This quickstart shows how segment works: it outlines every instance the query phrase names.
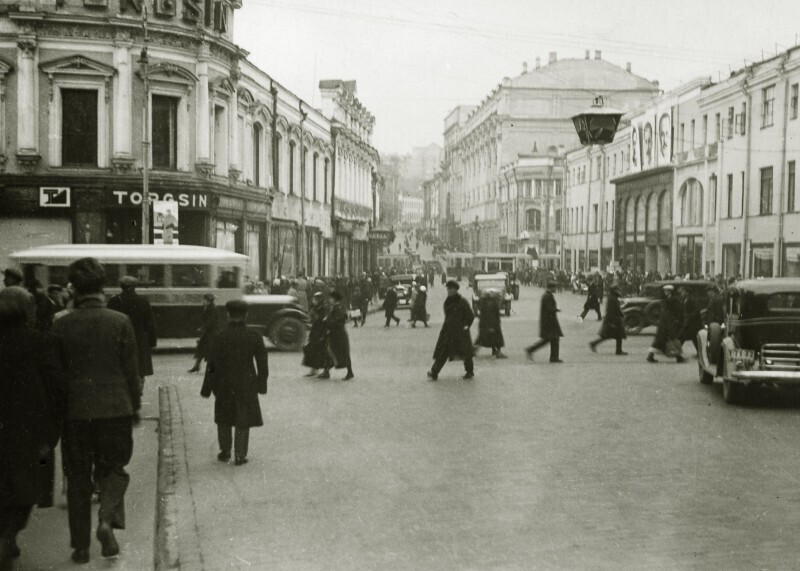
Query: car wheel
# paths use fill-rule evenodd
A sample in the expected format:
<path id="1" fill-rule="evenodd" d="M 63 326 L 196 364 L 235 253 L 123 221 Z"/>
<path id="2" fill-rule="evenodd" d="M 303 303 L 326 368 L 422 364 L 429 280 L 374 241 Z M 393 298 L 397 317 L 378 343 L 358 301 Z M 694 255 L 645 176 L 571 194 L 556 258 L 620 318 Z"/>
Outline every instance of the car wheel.
<path id="1" fill-rule="evenodd" d="M 281 351 L 299 351 L 303 346 L 305 339 L 306 329 L 302 321 L 291 317 L 281 317 L 270 327 L 270 338 L 273 344 Z"/>
<path id="2" fill-rule="evenodd" d="M 727 379 L 723 379 L 723 398 L 726 403 L 731 404 L 742 404 L 745 400 L 747 389 L 746 387 L 738 383 L 736 383 Z"/>
<path id="3" fill-rule="evenodd" d="M 708 373 L 700 362 L 698 360 L 699 377 L 700 383 L 705 384 L 713 384 L 714 376 Z"/>
<path id="4" fill-rule="evenodd" d="M 511 304 L 509 303 L 508 302 L 505 306 L 505 312 L 504 312 L 506 317 L 509 317 L 511 313 Z"/>
<path id="5" fill-rule="evenodd" d="M 624 324 L 625 330 L 627 334 L 636 334 L 640 333 L 644 326 L 643 317 L 637 312 L 631 312 L 624 315 Z"/>
<path id="6" fill-rule="evenodd" d="M 717 362 L 711 360 L 716 358 L 719 355 L 723 337 L 723 333 L 720 324 L 716 323 L 710 323 L 708 330 L 708 348 L 707 352 L 709 359 L 712 364 Z"/>
<path id="7" fill-rule="evenodd" d="M 644 309 L 643 314 L 646 319 L 646 325 L 655 325 L 659 323 L 661 312 L 661 301 L 655 301 L 648 304 Z"/>

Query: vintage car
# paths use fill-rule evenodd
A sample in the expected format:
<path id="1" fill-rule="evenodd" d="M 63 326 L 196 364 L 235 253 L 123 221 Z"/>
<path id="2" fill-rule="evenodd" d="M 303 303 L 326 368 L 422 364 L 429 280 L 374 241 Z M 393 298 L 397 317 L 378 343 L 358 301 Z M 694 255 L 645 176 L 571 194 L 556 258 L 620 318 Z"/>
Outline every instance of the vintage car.
<path id="1" fill-rule="evenodd" d="M 245 295 L 241 298 L 248 303 L 247 326 L 258 331 L 272 342 L 278 350 L 287 351 L 300 351 L 305 343 L 307 329 L 308 317 L 304 310 L 295 297 L 287 295 Z M 219 307 L 220 312 L 224 312 L 224 307 Z M 226 322 L 224 316 L 222 322 Z"/>
<path id="2" fill-rule="evenodd" d="M 509 286 L 509 276 L 504 272 L 482 274 L 477 272 L 473 277 L 473 285 L 472 306 L 474 314 L 479 315 L 480 307 L 480 301 L 484 292 L 488 291 L 497 296 L 501 308 L 506 316 L 510 316 L 513 296 Z"/>
<path id="3" fill-rule="evenodd" d="M 663 285 L 673 285 L 676 291 L 680 288 L 686 288 L 691 296 L 696 300 L 701 307 L 705 308 L 707 304 L 707 295 L 706 291 L 709 286 L 714 286 L 715 282 L 708 280 L 670 280 L 666 281 L 658 281 L 645 284 L 639 296 L 621 298 L 621 305 L 627 334 L 639 334 L 645 327 L 657 325 L 660 318 L 661 308 L 661 301 L 663 297 Z"/>
<path id="4" fill-rule="evenodd" d="M 711 384 L 716 376 L 723 379 L 723 399 L 729 403 L 745 402 L 749 390 L 762 386 L 800 388 L 800 278 L 770 278 L 745 280 L 735 283 L 726 290 L 727 313 L 724 324 L 713 323 L 698 333 L 697 340 L 700 349 L 698 353 L 699 379 L 701 383 Z"/>
<path id="5" fill-rule="evenodd" d="M 411 274 L 398 274 L 390 277 L 391 282 L 397 292 L 398 302 L 397 308 L 410 308 L 412 288 L 412 284 L 414 283 L 415 276 Z"/>

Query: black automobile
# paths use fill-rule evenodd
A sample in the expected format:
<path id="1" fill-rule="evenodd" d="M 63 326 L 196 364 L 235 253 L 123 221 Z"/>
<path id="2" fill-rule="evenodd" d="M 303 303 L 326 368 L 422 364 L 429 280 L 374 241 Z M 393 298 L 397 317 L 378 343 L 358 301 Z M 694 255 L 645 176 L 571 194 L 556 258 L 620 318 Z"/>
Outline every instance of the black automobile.
<path id="1" fill-rule="evenodd" d="M 415 276 L 411 274 L 398 274 L 390 277 L 391 282 L 397 293 L 398 303 L 397 308 L 410 308 L 412 288 L 412 284 L 415 280 Z"/>
<path id="2" fill-rule="evenodd" d="M 247 326 L 257 330 L 271 341 L 279 351 L 297 351 L 301 350 L 306 340 L 308 316 L 295 297 L 287 295 L 246 295 L 241 298 L 248 303 Z"/>
<path id="3" fill-rule="evenodd" d="M 716 286 L 715 282 L 708 280 L 669 280 L 652 282 L 645 284 L 639 296 L 622 298 L 621 303 L 626 331 L 629 334 L 640 333 L 645 327 L 658 325 L 661 312 L 661 301 L 664 296 L 663 286 L 672 285 L 676 291 L 681 288 L 685 288 L 689 294 L 701 307 L 705 308 L 707 304 L 707 295 L 706 291 L 709 286 Z"/>
<path id="4" fill-rule="evenodd" d="M 743 403 L 752 389 L 765 386 L 800 389 L 800 278 L 768 278 L 739 281 L 726 290 L 726 312 L 725 323 L 712 323 L 697 334 L 699 378 L 700 383 L 711 384 L 716 376 L 723 379 L 723 399 L 728 403 Z"/>

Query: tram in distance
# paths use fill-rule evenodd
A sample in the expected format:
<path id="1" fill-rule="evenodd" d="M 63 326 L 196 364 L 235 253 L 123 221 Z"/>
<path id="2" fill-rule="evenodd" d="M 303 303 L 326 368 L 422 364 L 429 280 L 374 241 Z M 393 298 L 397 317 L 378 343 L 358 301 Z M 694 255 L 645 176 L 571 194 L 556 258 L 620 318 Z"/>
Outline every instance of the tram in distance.
<path id="1" fill-rule="evenodd" d="M 249 303 L 248 325 L 257 329 L 282 350 L 300 350 L 305 340 L 307 315 L 294 297 L 283 295 L 243 295 L 243 275 L 248 262 L 248 256 L 210 247 L 179 245 L 62 244 L 31 248 L 13 253 L 10 258 L 21 269 L 26 281 L 37 280 L 46 287 L 55 284 L 66 287 L 68 266 L 75 260 L 86 257 L 95 258 L 103 265 L 106 273 L 106 286 L 104 290 L 107 296 L 119 293 L 119 279 L 126 275 L 135 276 L 139 282 L 137 291 L 151 302 L 159 338 L 178 338 L 195 337 L 201 324 L 202 311 L 201 307 L 204 294 L 213 293 L 219 311 L 224 312 L 225 302 L 235 299 L 244 299 Z"/>

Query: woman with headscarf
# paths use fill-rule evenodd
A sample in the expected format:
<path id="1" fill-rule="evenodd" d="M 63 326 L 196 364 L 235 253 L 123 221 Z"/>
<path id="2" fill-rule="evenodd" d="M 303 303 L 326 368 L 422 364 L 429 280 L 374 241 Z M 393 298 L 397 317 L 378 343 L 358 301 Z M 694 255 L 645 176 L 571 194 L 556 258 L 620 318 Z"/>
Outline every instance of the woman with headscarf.
<path id="1" fill-rule="evenodd" d="M 31 328 L 34 309 L 32 296 L 21 287 L 8 287 L 0 291 L 0 409 L 0 519 L 0 569 L 10 569 L 12 560 L 21 555 L 16 540 L 18 533 L 25 528 L 33 506 L 50 507 L 53 501 L 52 493 L 54 481 L 54 448 L 58 442 L 65 413 L 66 391 L 66 376 L 57 339 L 50 334 Z"/>

